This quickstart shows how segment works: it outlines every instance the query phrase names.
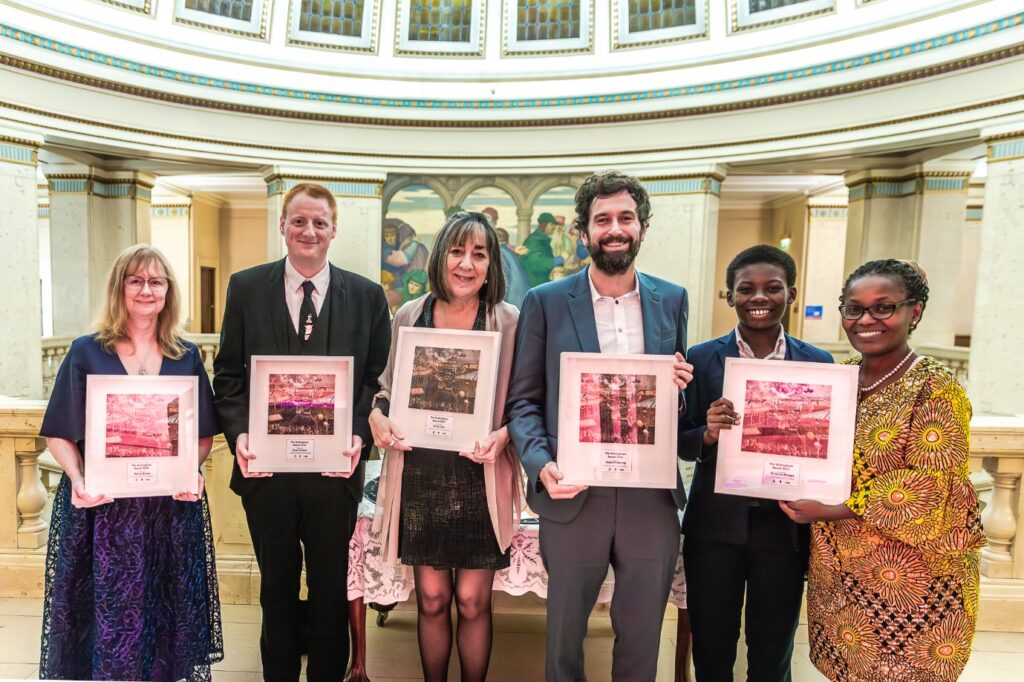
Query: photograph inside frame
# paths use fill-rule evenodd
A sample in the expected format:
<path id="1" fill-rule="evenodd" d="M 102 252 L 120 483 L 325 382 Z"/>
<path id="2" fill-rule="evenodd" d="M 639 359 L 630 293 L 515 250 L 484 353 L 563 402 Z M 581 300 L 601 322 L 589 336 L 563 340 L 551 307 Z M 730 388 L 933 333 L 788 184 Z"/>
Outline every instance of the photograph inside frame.
<path id="1" fill-rule="evenodd" d="M 657 375 L 645 374 L 582 373 L 580 383 L 580 402 L 579 435 L 581 443 L 611 443 L 649 445 L 655 442 L 657 383 Z"/>
<path id="2" fill-rule="evenodd" d="M 336 388 L 335 374 L 270 373 L 269 377 L 267 434 L 272 435 L 334 435 L 335 400 Z"/>
<path id="3" fill-rule="evenodd" d="M 743 409 L 741 450 L 745 452 L 804 458 L 823 459 L 827 458 L 832 398 L 832 386 L 827 384 L 815 384 L 794 382 L 746 380 Z"/>
<path id="4" fill-rule="evenodd" d="M 179 395 L 173 394 L 108 393 L 106 397 L 106 420 L 104 457 L 109 458 L 177 457 L 179 452 Z"/>
<path id="5" fill-rule="evenodd" d="M 481 350 L 424 346 L 416 345 L 413 354 L 412 379 L 409 392 L 408 408 L 414 409 L 465 414 L 474 414 L 478 388 Z"/>

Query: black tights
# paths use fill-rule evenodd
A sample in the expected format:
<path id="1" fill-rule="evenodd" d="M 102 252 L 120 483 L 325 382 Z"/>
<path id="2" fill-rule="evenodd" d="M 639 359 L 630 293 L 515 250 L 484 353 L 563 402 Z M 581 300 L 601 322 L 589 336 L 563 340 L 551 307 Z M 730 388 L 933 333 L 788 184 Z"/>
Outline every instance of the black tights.
<path id="1" fill-rule="evenodd" d="M 454 593 L 458 614 L 457 643 L 463 682 L 483 682 L 486 678 L 492 642 L 491 597 L 494 571 L 485 569 L 457 569 L 453 572 L 449 570 L 437 570 L 427 566 L 414 566 L 417 601 L 417 632 L 424 678 L 428 682 L 443 682 L 447 680 L 452 641 L 451 606 Z"/>

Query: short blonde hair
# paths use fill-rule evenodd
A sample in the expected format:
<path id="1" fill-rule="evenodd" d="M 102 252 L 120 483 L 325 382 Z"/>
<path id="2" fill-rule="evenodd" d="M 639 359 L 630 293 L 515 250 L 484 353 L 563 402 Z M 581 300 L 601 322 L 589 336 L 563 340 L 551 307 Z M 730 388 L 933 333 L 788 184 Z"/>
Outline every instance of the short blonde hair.
<path id="1" fill-rule="evenodd" d="M 337 203 L 334 196 L 328 188 L 316 183 L 307 182 L 297 184 L 285 193 L 282 203 L 281 220 L 284 220 L 287 216 L 287 210 L 290 203 L 294 198 L 301 194 L 305 194 L 315 199 L 321 199 L 326 201 L 331 209 L 332 219 L 333 223 L 337 224 Z"/>
<path id="2" fill-rule="evenodd" d="M 165 256 L 156 248 L 147 244 L 140 244 L 128 248 L 119 255 L 108 275 L 105 302 L 97 317 L 95 325 L 98 341 L 107 352 L 114 353 L 118 342 L 130 340 L 127 327 L 128 313 L 125 305 L 124 282 L 126 277 L 147 269 L 153 264 L 159 265 L 168 281 L 164 307 L 158 315 L 156 337 L 162 355 L 174 360 L 180 359 L 184 354 L 185 350 L 180 330 L 180 317 L 181 303 L 177 282 L 172 269 Z"/>

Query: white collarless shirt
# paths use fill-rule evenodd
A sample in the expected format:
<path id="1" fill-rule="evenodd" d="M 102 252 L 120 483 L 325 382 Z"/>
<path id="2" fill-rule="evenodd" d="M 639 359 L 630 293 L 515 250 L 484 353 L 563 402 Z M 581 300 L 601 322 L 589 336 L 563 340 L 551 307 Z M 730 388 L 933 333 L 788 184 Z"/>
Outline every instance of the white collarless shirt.
<path id="1" fill-rule="evenodd" d="M 785 360 L 787 347 L 784 328 L 780 328 L 779 335 L 773 352 L 766 356 L 764 359 L 773 360 Z M 736 339 L 740 357 L 747 359 L 757 359 L 752 349 L 742 337 L 738 324 L 735 330 Z"/>
<path id="2" fill-rule="evenodd" d="M 293 328 L 298 334 L 300 310 L 304 296 L 302 285 L 308 278 L 315 286 L 311 296 L 318 316 L 322 308 L 323 302 L 330 283 L 330 274 L 329 263 L 325 261 L 323 268 L 312 277 L 306 278 L 293 267 L 290 261 L 286 256 L 285 263 L 284 283 L 286 303 Z"/>
<path id="3" fill-rule="evenodd" d="M 600 349 L 602 353 L 617 354 L 644 354 L 644 343 L 643 320 L 638 276 L 634 271 L 634 286 L 633 290 L 617 298 L 598 294 L 591 276 L 592 269 L 588 267 L 588 281 L 590 288 Z"/>

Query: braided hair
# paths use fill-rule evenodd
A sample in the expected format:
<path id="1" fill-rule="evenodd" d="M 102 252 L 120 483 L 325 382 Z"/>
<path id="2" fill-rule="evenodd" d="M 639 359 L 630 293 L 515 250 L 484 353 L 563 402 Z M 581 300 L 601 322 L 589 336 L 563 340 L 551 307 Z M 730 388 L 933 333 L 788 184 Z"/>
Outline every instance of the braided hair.
<path id="1" fill-rule="evenodd" d="M 854 282 L 864 277 L 875 275 L 888 277 L 901 283 L 909 299 L 913 299 L 922 305 L 922 312 L 927 303 L 929 292 L 927 276 L 923 268 L 914 261 L 898 259 L 881 259 L 867 262 L 856 269 L 846 280 L 839 300 L 841 304 L 845 304 L 847 292 Z M 912 324 L 909 331 L 913 332 L 920 320 L 920 316 L 917 321 Z"/>

